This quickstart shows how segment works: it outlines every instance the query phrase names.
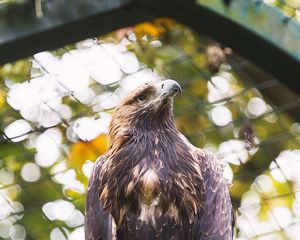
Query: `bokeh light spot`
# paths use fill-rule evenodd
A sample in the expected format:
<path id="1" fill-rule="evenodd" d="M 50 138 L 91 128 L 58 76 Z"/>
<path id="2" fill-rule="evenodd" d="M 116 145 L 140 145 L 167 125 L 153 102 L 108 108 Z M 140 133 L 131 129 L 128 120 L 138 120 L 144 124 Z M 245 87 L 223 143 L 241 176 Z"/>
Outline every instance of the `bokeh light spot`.
<path id="1" fill-rule="evenodd" d="M 30 182 L 35 182 L 39 180 L 41 176 L 41 172 L 39 166 L 37 164 L 28 162 L 30 163 L 28 163 L 24 164 L 21 170 L 21 176 L 25 181 Z"/>
<path id="2" fill-rule="evenodd" d="M 28 137 L 28 134 L 32 129 L 30 125 L 27 121 L 20 119 L 22 120 L 17 120 L 12 123 L 5 128 L 4 131 L 4 132 L 9 139 L 14 142 L 18 142 L 22 141 Z"/>
<path id="3" fill-rule="evenodd" d="M 247 105 L 247 110 L 248 108 L 249 113 L 255 116 L 258 116 L 263 114 L 267 110 L 267 106 L 265 102 L 262 98 L 256 97 L 252 97 L 254 98 L 251 98 Z"/>
<path id="4" fill-rule="evenodd" d="M 223 106 L 218 106 L 214 108 L 213 108 L 211 112 L 211 117 L 214 123 L 219 126 L 225 126 L 229 124 L 232 120 L 232 114 L 231 112 L 227 107 Z"/>

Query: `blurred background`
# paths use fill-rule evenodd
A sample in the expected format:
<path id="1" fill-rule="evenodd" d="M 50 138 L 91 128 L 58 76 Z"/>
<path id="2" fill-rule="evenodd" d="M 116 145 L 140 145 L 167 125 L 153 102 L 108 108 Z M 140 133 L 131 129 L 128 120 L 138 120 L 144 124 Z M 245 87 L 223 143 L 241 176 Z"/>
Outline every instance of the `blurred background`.
<path id="1" fill-rule="evenodd" d="M 170 18 L 164 17 L 126 27 L 53 50 L 40 52 L 20 60 L 8 62 L 0 66 L 0 239 L 24 239 L 79 240 L 84 239 L 84 210 L 87 182 L 95 160 L 107 150 L 109 139 L 107 134 L 112 111 L 124 95 L 144 82 L 170 78 L 180 82 L 184 94 L 176 99 L 174 110 L 177 127 L 194 145 L 213 151 L 226 165 L 224 175 L 232 184 L 230 191 L 236 215 L 236 239 L 243 240 L 254 239 L 265 240 L 300 239 L 300 92 L 285 83 L 285 79 L 279 80 L 271 73 L 257 66 L 255 61 L 248 60 L 233 49 Z M 300 18 L 298 11 L 300 1 L 266 1 L 260 1 L 286 16 L 282 21 L 291 19 L 297 23 Z M 34 1 L 36 14 L 43 14 L 40 5 L 43 1 Z M 0 1 L 0 8 L 23 1 Z"/>

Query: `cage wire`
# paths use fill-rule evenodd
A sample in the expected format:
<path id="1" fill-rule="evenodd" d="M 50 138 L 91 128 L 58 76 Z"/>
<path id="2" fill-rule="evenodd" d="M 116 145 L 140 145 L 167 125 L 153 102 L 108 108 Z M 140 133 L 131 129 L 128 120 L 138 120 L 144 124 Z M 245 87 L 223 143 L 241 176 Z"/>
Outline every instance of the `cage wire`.
<path id="1" fill-rule="evenodd" d="M 225 163 L 224 173 L 232 184 L 230 190 L 236 217 L 236 239 L 298 239 L 300 231 L 300 180 L 299 176 L 300 164 L 300 127 L 297 112 L 300 108 L 300 96 L 284 85 L 284 81 L 279 81 L 233 51 L 212 40 L 168 19 L 164 19 L 153 23 L 143 23 L 128 29 L 122 29 L 97 39 L 91 39 L 51 52 L 37 54 L 31 58 L 2 66 L 3 81 L 1 85 L 1 95 L 5 102 L 0 109 L 1 122 L 0 195 L 0 238 L 8 239 L 83 239 L 83 219 L 86 187 L 88 174 L 96 157 L 105 151 L 98 146 L 106 143 L 107 127 L 112 109 L 119 99 L 128 89 L 145 80 L 164 78 L 171 78 L 176 80 L 183 86 L 184 96 L 176 98 L 174 110 L 177 127 L 194 145 L 213 151 Z M 24 66 L 30 80 L 60 75 L 56 70 L 63 58 L 80 58 L 80 53 L 92 53 L 95 49 L 100 52 L 102 65 L 107 59 L 120 68 L 121 75 L 108 82 L 94 73 L 93 77 L 89 77 L 84 87 L 92 96 L 86 97 L 79 93 L 82 85 L 73 90 L 68 78 L 77 76 L 79 66 L 93 64 L 85 57 L 79 65 L 73 64 L 68 71 L 76 71 L 64 81 L 58 81 L 59 94 L 50 99 L 44 100 L 38 104 L 59 117 L 53 125 L 50 121 L 42 122 L 25 113 L 12 101 L 14 88 L 22 86 L 28 78 L 17 79 L 18 71 L 17 66 Z M 50 164 L 39 160 L 39 144 L 45 144 L 54 149 L 52 142 L 60 153 L 51 160 Z M 221 55 L 215 72 L 209 71 L 208 58 Z M 21 119 L 23 124 L 28 131 L 7 130 L 10 125 Z M 98 131 L 97 135 L 83 135 L 88 128 Z M 126 56 L 130 57 L 123 61 L 134 66 L 128 70 L 120 58 Z M 60 98 L 64 111 L 53 103 Z M 39 89 L 51 87 L 51 80 Z M 100 130 L 94 124 L 102 124 L 106 127 Z M 251 135 L 248 139 L 242 139 L 245 134 Z M 21 96 L 31 98 L 29 94 Z M 136 55 L 139 61 L 136 66 Z M 209 56 L 211 48 L 213 55 Z M 50 158 L 46 155 L 40 158 Z"/>

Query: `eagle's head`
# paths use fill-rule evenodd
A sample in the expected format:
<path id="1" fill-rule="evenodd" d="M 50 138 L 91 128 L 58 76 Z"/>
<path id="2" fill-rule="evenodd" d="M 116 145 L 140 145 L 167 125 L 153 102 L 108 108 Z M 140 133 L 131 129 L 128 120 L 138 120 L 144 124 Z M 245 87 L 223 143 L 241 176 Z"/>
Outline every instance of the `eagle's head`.
<path id="1" fill-rule="evenodd" d="M 166 130 L 170 128 L 174 128 L 174 123 L 172 111 L 173 105 L 173 97 L 177 94 L 181 94 L 182 90 L 179 84 L 173 80 L 167 80 L 163 81 L 156 81 L 145 83 L 134 90 L 125 97 L 115 109 L 110 126 L 110 136 L 112 142 L 120 142 L 116 140 L 122 140 L 138 131 L 139 132 L 144 132 L 162 129 Z"/>

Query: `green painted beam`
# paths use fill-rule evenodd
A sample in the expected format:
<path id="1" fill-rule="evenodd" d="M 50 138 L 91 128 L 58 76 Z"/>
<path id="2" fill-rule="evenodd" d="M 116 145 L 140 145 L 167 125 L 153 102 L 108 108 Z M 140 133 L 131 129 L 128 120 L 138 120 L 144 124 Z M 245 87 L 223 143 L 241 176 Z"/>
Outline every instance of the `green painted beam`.
<path id="1" fill-rule="evenodd" d="M 297 60 L 300 62 L 300 23 L 296 20 L 287 16 L 278 8 L 267 4 L 262 1 L 256 0 L 233 0 L 227 7 L 222 0 L 198 0 L 198 2 L 201 6 L 222 16 L 227 18 L 258 35 Z M 261 49 L 262 52 L 265 49 Z"/>
<path id="2" fill-rule="evenodd" d="M 299 41 L 300 37 L 299 23 L 293 20 L 285 21 L 286 17 L 278 8 L 269 6 L 261 2 L 257 4 L 260 0 L 231 0 L 228 8 L 223 2 L 230 2 L 229 0 L 175 0 L 136 0 L 72 0 L 72 4 L 67 0 L 48 0 L 42 1 L 43 17 L 38 17 L 35 11 L 34 0 L 19 0 L 14 4 L 0 4 L 0 64 L 29 56 L 37 52 L 54 49 L 86 38 L 95 36 L 144 21 L 152 20 L 157 17 L 165 16 L 170 17 L 190 27 L 200 33 L 204 33 L 227 46 L 233 48 L 235 52 L 240 54 L 281 80 L 293 90 L 300 92 L 300 85 L 297 80 L 300 73 Z"/>

